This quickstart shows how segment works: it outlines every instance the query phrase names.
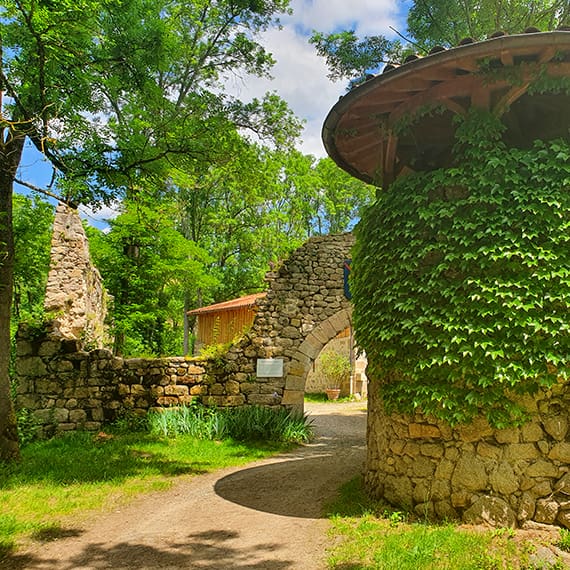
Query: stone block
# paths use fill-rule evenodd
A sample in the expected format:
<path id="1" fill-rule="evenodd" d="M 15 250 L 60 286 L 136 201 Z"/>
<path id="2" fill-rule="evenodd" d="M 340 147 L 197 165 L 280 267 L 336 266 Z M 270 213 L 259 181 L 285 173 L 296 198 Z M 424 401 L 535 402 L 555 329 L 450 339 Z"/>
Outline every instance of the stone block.
<path id="1" fill-rule="evenodd" d="M 267 394 L 251 394 L 247 396 L 247 403 L 251 405 L 257 405 L 272 406 L 281 403 L 285 404 L 285 398 L 281 399 L 279 395 Z M 287 402 L 287 404 L 294 404 L 294 402 Z"/>
<path id="2" fill-rule="evenodd" d="M 57 354 L 60 350 L 61 346 L 61 342 L 55 341 L 50 340 L 42 342 L 38 350 L 38 356 L 52 356 Z"/>
<path id="3" fill-rule="evenodd" d="M 231 406 L 233 407 L 238 406 L 242 406 L 244 405 L 246 401 L 245 396 L 241 395 L 231 395 L 233 396 L 228 396 L 224 398 L 223 403 L 224 406 Z"/>
<path id="4" fill-rule="evenodd" d="M 442 500 L 434 502 L 434 506 L 435 512 L 438 518 L 445 521 L 456 520 L 459 518 L 457 511 L 454 509 L 449 500 Z"/>
<path id="5" fill-rule="evenodd" d="M 432 482 L 431 489 L 430 493 L 433 500 L 440 501 L 444 500 L 449 502 L 451 495 L 451 491 L 450 482 L 446 480 L 437 480 L 437 479 Z"/>
<path id="6" fill-rule="evenodd" d="M 163 396 L 158 398 L 157 399 L 157 404 L 161 406 L 167 407 L 174 406 L 178 404 L 178 398 L 174 396 Z"/>
<path id="7" fill-rule="evenodd" d="M 69 421 L 74 423 L 83 424 L 87 419 L 87 414 L 84 410 L 80 409 L 76 409 L 69 412 Z"/>
<path id="8" fill-rule="evenodd" d="M 448 481 L 451 480 L 452 475 L 455 468 L 455 462 L 448 459 L 444 459 L 438 463 L 435 473 L 435 478 Z"/>
<path id="9" fill-rule="evenodd" d="M 475 418 L 472 423 L 460 426 L 456 429 L 459 439 L 465 442 L 473 442 L 478 441 L 493 434 L 493 430 L 489 425 L 485 418 Z"/>
<path id="10" fill-rule="evenodd" d="M 451 503 L 454 508 L 463 508 L 470 504 L 472 494 L 467 492 L 463 490 L 461 491 L 453 492 L 451 495 Z"/>
<path id="11" fill-rule="evenodd" d="M 497 467 L 490 475 L 490 483 L 494 491 L 500 495 L 506 496 L 510 495 L 519 489 L 519 482 L 510 463 L 502 462 Z"/>
<path id="12" fill-rule="evenodd" d="M 462 454 L 456 465 L 451 479 L 452 485 L 454 491 L 459 491 L 463 489 L 470 491 L 486 490 L 488 483 L 488 479 L 484 463 L 480 458 L 473 454 Z"/>
<path id="13" fill-rule="evenodd" d="M 540 425 L 534 422 L 530 422 L 521 427 L 521 434 L 523 442 L 538 442 L 544 438 L 544 433 Z"/>
<path id="14" fill-rule="evenodd" d="M 555 500 L 551 499 L 539 499 L 536 503 L 536 508 L 534 516 L 534 519 L 536 522 L 548 524 L 553 524 L 557 517 L 559 509 L 559 505 Z"/>
<path id="15" fill-rule="evenodd" d="M 299 405 L 303 406 L 304 402 L 304 391 L 298 391 L 290 390 L 286 389 L 283 394 L 283 397 L 281 403 L 288 406 L 295 406 Z"/>
<path id="16" fill-rule="evenodd" d="M 412 472 L 414 477 L 429 478 L 433 477 L 436 469 L 436 466 L 433 460 L 428 457 L 421 456 L 417 456 L 412 463 Z"/>
<path id="17" fill-rule="evenodd" d="M 551 462 L 543 459 L 539 459 L 528 467 L 525 472 L 525 475 L 535 478 L 539 477 L 554 478 L 559 475 L 559 469 Z"/>
<path id="18" fill-rule="evenodd" d="M 19 376 L 30 376 L 35 377 L 39 376 L 41 377 L 47 375 L 47 370 L 44 361 L 39 357 L 32 356 L 28 357 L 17 358 L 15 366 L 16 372 Z"/>
<path id="19" fill-rule="evenodd" d="M 514 444 L 520 442 L 520 431 L 516 428 L 506 428 L 508 429 L 495 430 L 495 438 L 498 443 L 503 444 Z"/>
<path id="20" fill-rule="evenodd" d="M 497 460 L 500 458 L 502 451 L 500 447 L 483 442 L 480 442 L 477 447 L 477 454 L 483 457 L 488 459 Z"/>
<path id="21" fill-rule="evenodd" d="M 409 437 L 414 438 L 437 438 L 441 437 L 441 433 L 438 427 L 430 424 L 425 424 L 411 423 L 408 427 L 408 431 Z"/>
<path id="22" fill-rule="evenodd" d="M 554 445 L 549 454 L 548 457 L 553 460 L 559 461 L 565 463 L 570 463 L 570 443 L 562 442 Z"/>
<path id="23" fill-rule="evenodd" d="M 390 504 L 402 507 L 408 507 L 412 505 L 413 501 L 413 488 L 411 480 L 407 477 L 403 476 L 394 476 L 390 475 L 385 478 L 384 485 L 384 497 Z"/>
<path id="24" fill-rule="evenodd" d="M 433 458 L 441 458 L 444 454 L 444 450 L 443 446 L 438 444 L 427 443 L 420 446 L 420 453 L 425 456 Z"/>
<path id="25" fill-rule="evenodd" d="M 505 458 L 510 461 L 513 462 L 521 460 L 529 460 L 536 459 L 540 456 L 540 452 L 534 443 L 516 443 L 510 445 L 506 447 L 505 452 Z"/>
<path id="26" fill-rule="evenodd" d="M 556 416 L 548 417 L 543 420 L 543 425 L 546 432 L 554 439 L 558 441 L 563 441 L 568 433 L 568 420 L 566 416 L 558 415 Z"/>
<path id="27" fill-rule="evenodd" d="M 165 396 L 185 396 L 189 394 L 188 386 L 184 385 L 171 385 L 164 387 L 164 392 Z"/>
<path id="28" fill-rule="evenodd" d="M 533 519 L 535 512 L 536 507 L 536 503 L 535 499 L 531 493 L 524 492 L 521 497 L 519 504 L 517 515 L 517 519 L 521 522 Z"/>
<path id="29" fill-rule="evenodd" d="M 476 500 L 473 505 L 464 512 L 463 517 L 463 521 L 469 524 L 487 524 L 493 527 L 502 528 L 514 528 L 516 525 L 516 517 L 514 512 L 505 500 L 497 497 L 489 497 L 485 496 Z"/>
<path id="30" fill-rule="evenodd" d="M 237 381 L 233 380 L 228 380 L 225 384 L 226 394 L 234 396 L 240 393 L 240 385 Z"/>

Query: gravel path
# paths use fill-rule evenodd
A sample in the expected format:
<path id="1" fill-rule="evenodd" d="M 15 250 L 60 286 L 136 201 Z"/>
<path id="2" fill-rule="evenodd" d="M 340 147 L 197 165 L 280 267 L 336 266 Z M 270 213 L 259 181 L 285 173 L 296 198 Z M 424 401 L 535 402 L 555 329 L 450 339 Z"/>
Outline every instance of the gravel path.
<path id="1" fill-rule="evenodd" d="M 169 491 L 146 495 L 120 510 L 95 517 L 64 532 L 65 536 L 49 543 L 35 544 L 0 563 L 0 568 L 42 570 L 155 569 L 282 569 L 317 570 L 325 568 L 324 561 L 328 521 L 322 517 L 323 503 L 333 496 L 340 485 L 362 471 L 365 454 L 366 403 L 364 402 L 309 404 L 305 407 L 314 420 L 316 440 L 289 453 L 239 468 L 233 468 L 180 480 Z"/>

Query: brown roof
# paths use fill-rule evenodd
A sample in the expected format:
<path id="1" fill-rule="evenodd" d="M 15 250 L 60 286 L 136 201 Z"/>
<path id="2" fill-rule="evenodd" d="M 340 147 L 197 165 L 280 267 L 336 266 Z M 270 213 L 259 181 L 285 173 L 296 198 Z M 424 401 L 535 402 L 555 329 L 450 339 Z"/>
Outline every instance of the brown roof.
<path id="1" fill-rule="evenodd" d="M 427 170 L 446 166 L 454 136 L 453 115 L 465 113 L 470 106 L 488 108 L 503 118 L 515 146 L 530 140 L 568 135 L 570 98 L 566 93 L 528 97 L 524 97 L 528 84 L 524 72 L 525 66 L 542 66 L 551 77 L 570 77 L 570 32 L 565 30 L 540 33 L 532 29 L 522 34 L 501 36 L 478 42 L 463 42 L 460 46 L 449 49 L 435 49 L 426 57 L 409 57 L 401 66 L 386 66 L 385 72 L 366 81 L 341 98 L 329 113 L 324 123 L 322 137 L 328 153 L 339 166 L 354 176 L 370 183 L 387 185 L 406 169 Z M 427 116 L 406 135 L 399 135 L 396 128 L 403 116 L 411 116 L 434 103 L 445 109 L 441 115 Z M 513 85 L 508 83 L 508 69 L 519 66 L 523 71 L 522 84 Z M 489 83 L 480 72 L 483 63 L 497 72 L 497 80 Z M 502 70 L 506 71 L 504 80 L 500 79 Z"/>
<path id="2" fill-rule="evenodd" d="M 240 308 L 253 307 L 258 299 L 265 297 L 267 293 L 263 292 L 249 295 L 235 299 L 199 308 L 188 312 L 188 315 L 196 315 L 215 312 L 219 312 L 232 310 Z"/>

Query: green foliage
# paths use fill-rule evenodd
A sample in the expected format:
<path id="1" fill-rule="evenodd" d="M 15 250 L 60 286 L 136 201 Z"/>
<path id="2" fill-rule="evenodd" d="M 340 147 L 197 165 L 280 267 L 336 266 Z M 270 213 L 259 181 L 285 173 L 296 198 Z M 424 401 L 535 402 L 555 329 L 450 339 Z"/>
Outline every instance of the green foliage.
<path id="1" fill-rule="evenodd" d="M 42 200 L 16 194 L 13 199 L 14 257 L 14 299 L 12 308 L 16 321 L 33 317 L 37 318 L 43 314 L 43 302 L 49 267 L 51 236 L 53 220 L 53 206 Z"/>
<path id="2" fill-rule="evenodd" d="M 306 416 L 293 413 L 283 408 L 274 409 L 258 406 L 244 406 L 235 408 L 217 409 L 197 404 L 162 410 L 149 415 L 149 420 L 152 433 L 165 437 L 174 437 L 184 434 L 200 439 L 216 440 L 228 438 L 238 441 L 259 441 L 293 443 L 300 443 L 309 441 L 313 435 L 311 425 Z"/>
<path id="3" fill-rule="evenodd" d="M 351 369 L 351 363 L 350 358 L 334 350 L 325 350 L 319 357 L 320 365 L 323 373 L 327 381 L 327 387 L 332 388 L 340 388 L 342 384 L 350 379 Z"/>
<path id="4" fill-rule="evenodd" d="M 331 70 L 328 77 L 332 80 L 345 79 L 355 76 L 359 78 L 354 81 L 362 81 L 365 77 L 367 72 L 373 69 L 385 61 L 386 55 L 390 47 L 390 41 L 382 36 L 372 36 L 359 40 L 354 31 L 342 31 L 329 34 L 314 31 L 309 42 L 315 46 L 317 53 L 325 58 Z"/>
<path id="5" fill-rule="evenodd" d="M 400 63 L 410 52 L 425 55 L 436 45 L 454 47 L 463 39 L 469 37 L 477 41 L 486 39 L 495 31 L 501 30 L 511 34 L 521 34 L 528 26 L 536 27 L 542 31 L 548 31 L 570 23 L 570 4 L 565 0 L 463 0 L 459 2 L 452 0 L 414 0 L 410 5 L 407 17 L 407 30 L 399 30 L 407 41 L 403 45 L 400 40 L 389 40 L 383 36 L 366 36 L 358 39 L 354 31 L 347 30 L 330 33 L 314 32 L 310 40 L 319 56 L 323 56 L 330 70 L 329 77 L 334 80 L 345 78 L 351 80 L 351 85 L 361 82 L 368 73 L 377 73 L 384 63 L 390 61 Z"/>
<path id="6" fill-rule="evenodd" d="M 373 388 L 380 390 L 387 410 L 412 413 L 419 410 L 454 424 L 469 421 L 481 412 L 494 426 L 503 426 L 524 420 L 524 413 L 516 402 L 518 396 L 533 393 L 567 376 L 570 339 L 567 317 L 570 300 L 570 173 L 568 166 L 570 147 L 567 141 L 535 142 L 531 150 L 508 148 L 501 142 L 501 124 L 480 111 L 467 118 L 457 129 L 456 168 L 416 174 L 398 180 L 368 211 L 357 228 L 357 245 L 353 255 L 352 286 L 356 340 L 369 358 L 368 374 Z"/>
<path id="7" fill-rule="evenodd" d="M 41 423 L 34 416 L 32 411 L 26 408 L 22 408 L 16 411 L 18 434 L 20 446 L 23 447 L 37 440 L 41 431 Z"/>
<path id="8" fill-rule="evenodd" d="M 171 203 L 157 202 L 151 205 L 127 201 L 122 205 L 123 213 L 110 222 L 111 230 L 108 234 L 89 228 L 89 234 L 92 256 L 104 279 L 105 286 L 114 298 L 112 320 L 116 342 L 116 351 L 125 355 L 149 355 L 180 354 L 182 350 L 182 322 L 184 306 L 184 292 L 210 283 L 211 279 L 205 274 L 204 263 L 209 259 L 207 253 L 177 232 L 173 218 L 175 209 Z"/>
<path id="9" fill-rule="evenodd" d="M 557 547 L 566 552 L 570 552 L 570 530 L 562 527 L 559 531 L 560 535 L 558 542 L 556 544 Z"/>
<path id="10" fill-rule="evenodd" d="M 333 545 L 329 551 L 328 568 L 351 568 L 385 570 L 495 570 L 499 569 L 522 570 L 529 568 L 529 555 L 537 546 L 523 536 L 517 537 L 516 531 L 509 529 L 505 532 L 471 530 L 449 524 L 432 524 L 427 521 L 418 521 L 408 514 L 387 509 L 385 504 L 372 500 L 366 495 L 361 478 L 355 478 L 341 487 L 337 498 L 327 508 L 327 515 L 332 521 L 330 533 Z M 559 559 L 551 568 L 562 568 L 564 563 Z"/>
<path id="11" fill-rule="evenodd" d="M 460 2 L 448 0 L 434 0 L 429 2 L 415 1 L 408 14 L 408 31 L 421 46 L 425 50 L 435 45 L 455 46 L 465 37 L 481 40 L 486 38 L 495 31 L 502 30 L 512 34 L 521 34 L 528 26 L 534 26 L 543 31 L 553 30 L 558 26 L 568 22 L 570 18 L 570 8 L 566 0 L 467 0 Z"/>

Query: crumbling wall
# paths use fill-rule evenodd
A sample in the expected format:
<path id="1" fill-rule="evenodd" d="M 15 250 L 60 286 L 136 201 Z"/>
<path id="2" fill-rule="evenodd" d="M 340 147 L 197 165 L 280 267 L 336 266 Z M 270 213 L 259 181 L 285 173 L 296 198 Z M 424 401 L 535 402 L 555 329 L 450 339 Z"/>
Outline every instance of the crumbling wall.
<path id="1" fill-rule="evenodd" d="M 101 349 L 109 343 L 104 324 L 107 313 L 106 296 L 99 271 L 92 264 L 86 235 L 80 218 L 76 209 L 64 204 L 59 204 L 56 209 L 52 239 L 50 265 L 44 307 L 52 321 L 52 333 L 64 339 L 82 340 L 86 345 Z"/>

